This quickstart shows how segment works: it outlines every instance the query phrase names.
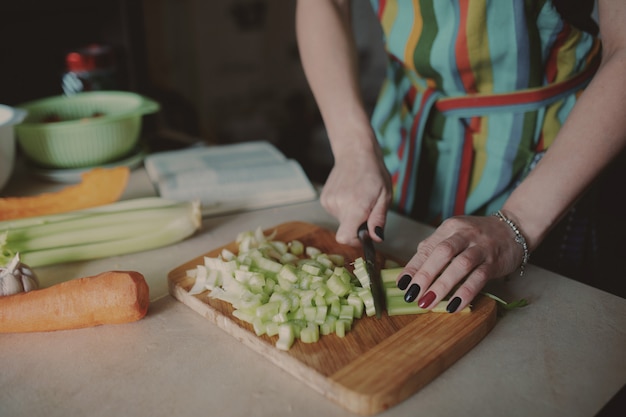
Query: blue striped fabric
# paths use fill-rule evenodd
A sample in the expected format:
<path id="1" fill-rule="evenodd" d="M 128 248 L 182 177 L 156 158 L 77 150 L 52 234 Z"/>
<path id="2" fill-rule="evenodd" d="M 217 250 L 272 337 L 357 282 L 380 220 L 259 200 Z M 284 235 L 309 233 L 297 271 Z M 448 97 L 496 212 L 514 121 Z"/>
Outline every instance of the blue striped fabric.
<path id="1" fill-rule="evenodd" d="M 394 181 L 394 209 L 435 225 L 446 217 L 459 214 L 483 214 L 499 209 L 536 154 L 546 150 L 574 104 L 584 82 L 572 85 L 565 82 L 591 66 L 600 51 L 599 39 L 566 24 L 549 0 L 413 0 L 370 0 L 382 26 L 389 59 L 385 81 L 371 121 L 385 154 L 385 160 Z M 551 89 L 550 95 L 506 104 L 488 99 L 521 91 L 543 90 L 558 83 L 564 88 Z M 487 97 L 478 108 L 470 102 L 455 102 L 442 111 L 439 103 L 469 96 Z"/>

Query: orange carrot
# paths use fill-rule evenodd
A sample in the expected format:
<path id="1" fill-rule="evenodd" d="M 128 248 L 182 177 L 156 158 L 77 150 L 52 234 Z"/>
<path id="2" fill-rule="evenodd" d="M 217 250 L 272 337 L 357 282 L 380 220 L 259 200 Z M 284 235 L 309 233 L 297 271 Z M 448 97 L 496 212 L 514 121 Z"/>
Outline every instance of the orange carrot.
<path id="1" fill-rule="evenodd" d="M 149 304 L 149 288 L 142 274 L 135 271 L 108 271 L 97 275 L 75 279 L 38 290 L 0 297 L 0 333 L 35 332 L 74 329 L 96 326 L 104 324 L 116 324 L 137 321 L 146 315 Z"/>
<path id="2" fill-rule="evenodd" d="M 0 198 L 0 220 L 5 220 L 61 213 L 69 211 L 83 209 L 113 203 L 120 198 L 127 185 L 130 173 L 130 168 L 123 166 L 111 168 L 95 168 L 82 174 L 80 183 L 68 186 L 56 192 L 49 192 L 31 196 Z"/>

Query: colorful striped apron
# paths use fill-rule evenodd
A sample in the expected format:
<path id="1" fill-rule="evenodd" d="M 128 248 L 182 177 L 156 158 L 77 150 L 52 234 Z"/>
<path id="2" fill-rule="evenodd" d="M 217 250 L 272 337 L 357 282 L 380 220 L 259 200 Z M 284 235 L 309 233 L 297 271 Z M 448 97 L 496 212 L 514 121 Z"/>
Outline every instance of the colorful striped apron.
<path id="1" fill-rule="evenodd" d="M 496 0 L 371 0 L 382 26 L 389 59 L 386 78 L 372 117 L 372 123 L 384 152 L 386 164 L 392 175 L 394 187 L 393 209 L 434 225 L 449 216 L 462 214 L 485 214 L 497 210 L 519 182 L 551 143 L 579 95 L 597 69 L 600 53 L 600 43 L 596 38 L 564 22 L 549 0 Z"/>

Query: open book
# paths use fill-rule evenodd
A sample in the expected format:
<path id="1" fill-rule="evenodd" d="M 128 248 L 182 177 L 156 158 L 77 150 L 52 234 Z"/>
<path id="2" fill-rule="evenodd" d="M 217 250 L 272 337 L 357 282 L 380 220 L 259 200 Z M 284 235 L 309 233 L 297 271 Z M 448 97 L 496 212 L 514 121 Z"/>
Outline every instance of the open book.
<path id="1" fill-rule="evenodd" d="M 197 147 L 180 150 L 155 153 L 147 156 L 144 163 L 147 173 L 162 197 L 178 200 L 200 200 L 203 216 L 276 206 L 313 200 L 318 194 L 297 161 L 289 159 L 270 143 L 265 141 L 256 141 L 205 147 Z"/>

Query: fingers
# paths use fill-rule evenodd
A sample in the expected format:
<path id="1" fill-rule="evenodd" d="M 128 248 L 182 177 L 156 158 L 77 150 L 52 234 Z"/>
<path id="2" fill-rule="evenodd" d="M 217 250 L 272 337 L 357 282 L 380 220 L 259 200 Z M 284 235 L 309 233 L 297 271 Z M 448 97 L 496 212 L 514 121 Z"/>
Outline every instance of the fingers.
<path id="1" fill-rule="evenodd" d="M 372 210 L 368 214 L 367 210 L 355 211 L 346 211 L 340 220 L 340 224 L 336 233 L 336 238 L 337 242 L 354 246 L 359 245 L 357 233 L 360 226 L 365 221 L 367 221 L 369 235 L 375 242 L 382 242 L 384 239 L 384 229 L 386 222 L 386 216 L 388 205 L 385 201 L 385 197 L 380 197 Z"/>
<path id="2" fill-rule="evenodd" d="M 385 193 L 380 195 L 371 211 L 367 220 L 370 235 L 374 241 L 381 242 L 384 240 L 384 230 L 386 223 L 386 217 L 391 200 L 387 193 Z"/>
<path id="3" fill-rule="evenodd" d="M 322 206 L 340 222 L 336 234 L 336 239 L 338 243 L 354 246 L 360 245 L 357 235 L 358 228 L 363 222 L 367 222 L 369 234 L 374 241 L 383 242 L 387 211 L 390 204 L 390 193 L 383 187 L 373 192 L 369 189 L 369 193 L 354 191 L 350 192 L 346 191 L 340 192 L 328 185 L 322 191 L 321 200 Z"/>
<path id="4" fill-rule="evenodd" d="M 431 309 L 441 301 L 447 298 L 447 311 L 452 312 L 462 310 L 477 296 L 489 279 L 502 277 L 515 269 L 516 249 L 514 240 L 503 234 L 503 230 L 490 218 L 466 218 L 446 222 L 429 237 L 420 243 L 416 253 L 407 264 L 397 279 L 397 287 L 405 291 L 405 302 L 415 302 L 422 308 Z"/>
<path id="5" fill-rule="evenodd" d="M 423 278 L 417 273 L 418 278 L 415 280 L 418 285 L 426 290 L 421 294 L 415 296 L 419 307 L 429 309 L 435 306 L 445 297 L 459 284 L 459 287 L 450 298 L 450 302 L 454 301 L 453 305 L 447 307 L 449 311 L 453 312 L 463 308 L 477 295 L 486 281 L 486 269 L 483 265 L 483 255 L 478 247 L 470 247 L 454 258 L 432 283 L 423 282 Z M 459 300 L 453 300 L 457 297 Z"/>
<path id="6" fill-rule="evenodd" d="M 357 233 L 359 227 L 362 222 L 353 222 L 352 218 L 348 218 L 348 219 L 340 223 L 336 233 L 336 239 L 338 243 L 345 244 L 352 246 L 358 246 L 360 243 Z"/>

